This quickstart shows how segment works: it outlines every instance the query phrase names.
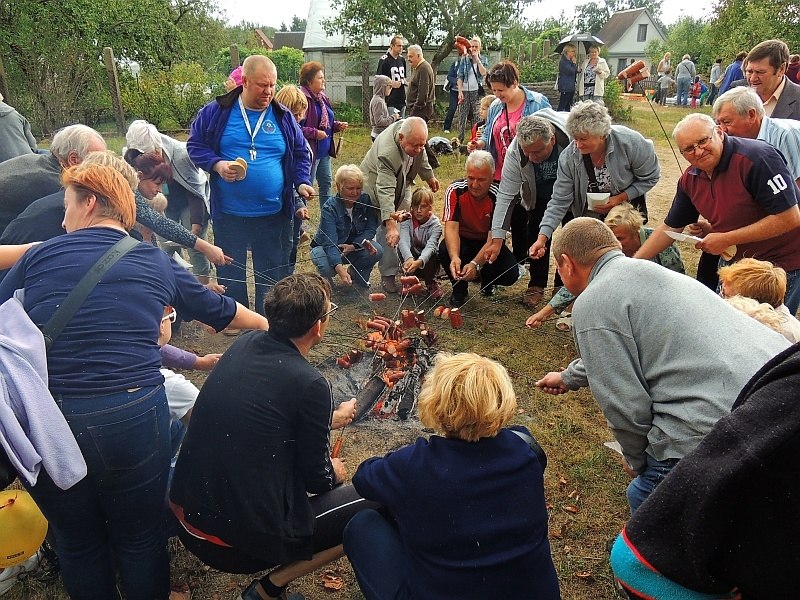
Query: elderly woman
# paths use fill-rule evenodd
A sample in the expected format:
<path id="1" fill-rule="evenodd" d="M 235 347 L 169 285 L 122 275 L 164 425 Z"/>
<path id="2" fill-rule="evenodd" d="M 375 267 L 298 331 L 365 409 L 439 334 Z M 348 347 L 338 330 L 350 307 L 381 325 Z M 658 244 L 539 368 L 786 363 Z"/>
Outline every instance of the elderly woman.
<path id="1" fill-rule="evenodd" d="M 210 191 L 207 175 L 193 164 L 188 155 L 185 142 L 180 142 L 166 135 L 161 134 L 153 125 L 143 120 L 136 120 L 130 125 L 126 134 L 127 149 L 125 153 L 126 162 L 133 164 L 140 155 L 149 155 L 156 162 L 160 162 L 169 167 L 164 169 L 165 182 L 170 186 L 165 193 L 169 202 L 166 213 L 168 217 L 190 230 L 192 234 L 205 241 L 209 222 L 208 206 Z M 189 247 L 189 255 L 193 272 L 203 284 L 207 284 L 209 280 L 209 261 L 205 254 L 193 247 Z"/>
<path id="2" fill-rule="evenodd" d="M 513 62 L 505 60 L 493 66 L 486 75 L 487 82 L 491 85 L 492 92 L 497 98 L 490 107 L 481 139 L 468 143 L 468 150 L 488 150 L 495 161 L 494 181 L 499 182 L 506 153 L 516 134 L 517 123 L 524 117 L 544 108 L 550 108 L 549 100 L 543 95 L 520 86 L 520 72 Z"/>
<path id="3" fill-rule="evenodd" d="M 633 130 L 620 125 L 613 125 L 606 108 L 596 103 L 584 101 L 577 103 L 566 119 L 566 130 L 573 139 L 559 157 L 557 178 L 550 201 L 541 222 L 537 241 L 530 247 L 530 256 L 537 259 L 543 256 L 547 242 L 568 211 L 575 216 L 593 216 L 601 218 L 617 205 L 629 202 L 647 218 L 645 194 L 655 186 L 660 176 L 660 169 L 652 142 Z M 589 206 L 589 193 L 595 198 L 593 206 Z"/>
<path id="4" fill-rule="evenodd" d="M 562 52 L 559 62 L 558 70 L 557 89 L 560 95 L 557 111 L 569 111 L 572 105 L 576 87 L 577 64 L 576 55 L 577 50 L 575 44 L 566 44 Z"/>
<path id="5" fill-rule="evenodd" d="M 311 61 L 302 65 L 300 71 L 300 86 L 308 101 L 308 108 L 305 119 L 300 123 L 304 136 L 308 140 L 312 150 L 313 160 L 310 178 L 312 182 L 316 179 L 318 185 L 321 205 L 330 198 L 332 177 L 330 159 L 336 156 L 337 147 L 333 142 L 333 133 L 346 130 L 348 126 L 348 122 L 336 121 L 330 101 L 325 93 L 325 79 L 322 63 Z"/>
<path id="6" fill-rule="evenodd" d="M 578 84 L 577 92 L 580 100 L 588 101 L 590 100 L 602 104 L 605 90 L 605 81 L 610 75 L 610 70 L 606 61 L 599 56 L 600 51 L 597 46 L 589 46 L 588 55 L 579 69 Z"/>
<path id="7" fill-rule="evenodd" d="M 70 426 L 88 466 L 88 475 L 73 487 L 62 491 L 44 471 L 29 491 L 48 520 L 54 536 L 66 591 L 73 598 L 118 598 L 116 568 L 127 599 L 166 599 L 170 594 L 168 560 L 162 526 L 170 453 L 169 418 L 157 341 L 165 305 L 170 305 L 220 331 L 228 325 L 266 329 L 266 319 L 248 311 L 230 299 L 209 291 L 155 247 L 139 243 L 108 270 L 46 352 L 50 391 Z M 66 188 L 64 226 L 68 234 L 45 242 L 27 252 L 0 284 L 0 302 L 9 299 L 17 289 L 24 288 L 24 307 L 33 322 L 42 327 L 89 269 L 134 226 L 136 207 L 130 185 L 118 171 L 105 165 L 83 164 L 66 170 L 61 179 Z"/>
<path id="8" fill-rule="evenodd" d="M 368 288 L 372 269 L 382 256 L 382 248 L 374 239 L 379 222 L 378 213 L 373 206 L 368 194 L 363 193 L 364 176 L 358 165 L 343 165 L 337 169 L 335 179 L 337 194 L 323 203 L 318 230 L 311 244 L 311 259 L 320 274 L 330 280 L 336 273 L 344 285 L 354 285 L 361 288 Z"/>
<path id="9" fill-rule="evenodd" d="M 424 382 L 419 399 L 419 415 L 422 423 L 440 433 L 380 458 L 370 458 L 359 466 L 352 483 L 362 497 L 380 502 L 391 515 L 391 521 L 374 510 L 360 511 L 349 523 L 344 532 L 344 546 L 366 600 L 425 598 L 449 599 L 496 598 L 531 598 L 553 600 L 561 597 L 547 537 L 547 515 L 543 485 L 546 455 L 524 427 L 506 427 L 516 412 L 516 397 L 508 374 L 500 363 L 470 353 L 451 355 L 440 354 Z"/>
<path id="10" fill-rule="evenodd" d="M 604 221 L 609 227 L 621 245 L 623 253 L 628 257 L 632 257 L 645 241 L 650 237 L 654 230 L 644 226 L 644 220 L 640 212 L 630 204 L 626 202 L 611 209 Z M 557 312 L 563 312 L 576 298 L 563 286 L 545 307 L 527 319 L 526 323 L 527 327 L 538 327 L 547 319 Z M 685 268 L 678 248 L 672 244 L 654 257 L 652 261 L 671 270 L 684 274 Z M 571 313 L 567 313 L 555 323 L 557 328 L 565 331 L 571 329 Z"/>

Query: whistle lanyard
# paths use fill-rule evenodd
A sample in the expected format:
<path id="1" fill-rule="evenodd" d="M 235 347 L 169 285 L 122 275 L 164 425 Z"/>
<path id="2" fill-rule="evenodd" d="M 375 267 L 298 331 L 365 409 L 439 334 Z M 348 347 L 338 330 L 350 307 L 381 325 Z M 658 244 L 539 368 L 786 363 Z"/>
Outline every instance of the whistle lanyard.
<path id="1" fill-rule="evenodd" d="M 244 106 L 240 96 L 238 100 L 239 107 L 244 121 L 245 126 L 251 139 L 250 152 L 250 160 L 255 162 L 257 154 L 255 146 L 255 138 L 261 127 L 269 107 L 268 107 L 261 111 L 254 130 L 252 129 Z"/>

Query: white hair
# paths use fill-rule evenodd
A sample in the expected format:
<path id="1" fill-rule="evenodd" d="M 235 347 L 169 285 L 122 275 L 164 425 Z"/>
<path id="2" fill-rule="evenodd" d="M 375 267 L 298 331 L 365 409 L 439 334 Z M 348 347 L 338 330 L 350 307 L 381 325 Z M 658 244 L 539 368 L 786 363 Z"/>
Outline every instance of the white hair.
<path id="1" fill-rule="evenodd" d="M 466 168 L 473 166 L 477 168 L 488 168 L 493 174 L 495 170 L 495 162 L 493 157 L 488 151 L 482 150 L 475 150 L 469 154 L 466 160 L 465 167 Z"/>
<path id="2" fill-rule="evenodd" d="M 407 53 L 414 53 L 415 55 L 419 55 L 422 59 L 423 55 L 423 52 L 421 46 L 416 44 L 412 44 L 414 45 L 410 45 L 407 49 Z"/>
<path id="3" fill-rule="evenodd" d="M 732 108 L 738 115 L 743 117 L 747 116 L 750 110 L 755 110 L 758 117 L 762 120 L 765 115 L 765 111 L 762 101 L 753 88 L 746 86 L 738 86 L 727 91 L 716 99 L 713 105 L 713 114 L 715 119 L 726 104 L 730 104 Z"/>

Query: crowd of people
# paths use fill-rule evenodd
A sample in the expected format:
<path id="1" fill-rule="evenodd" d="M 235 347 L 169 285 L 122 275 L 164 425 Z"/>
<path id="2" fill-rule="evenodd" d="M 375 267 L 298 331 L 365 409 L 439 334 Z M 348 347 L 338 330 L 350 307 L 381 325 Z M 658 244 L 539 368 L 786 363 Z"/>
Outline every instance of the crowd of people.
<path id="1" fill-rule="evenodd" d="M 663 221 L 648 228 L 647 196 L 662 177 L 653 141 L 613 121 L 602 100 L 609 67 L 594 45 L 579 65 L 574 44 L 566 44 L 559 66 L 559 110 L 520 83 L 519 69 L 507 59 L 490 66 L 479 38 L 466 39 L 448 74 L 450 99 L 444 130 L 457 120 L 459 148 L 472 121 L 463 177 L 443 186 L 429 141 L 436 78 L 420 47 L 395 36 L 378 64 L 370 110 L 372 143 L 359 164 L 331 165 L 338 149 L 333 136 L 349 127 L 334 117 L 321 62 L 305 62 L 297 85 L 278 86 L 278 71 L 268 56 L 252 55 L 229 76 L 226 92 L 200 109 L 184 144 L 140 120 L 129 125 L 123 159 L 108 151 L 101 135 L 83 124 L 66 127 L 54 136 L 48 153 L 39 153 L 23 116 L 6 115 L 15 155 L 0 162 L 0 298 L 28 326 L 24 340 L 3 335 L 35 356 L 23 364 L 0 361 L 20 414 L 45 411 L 63 433 L 38 441 L 41 456 L 60 455 L 57 472 L 27 455 L 19 433 L 1 433 L 8 458 L 48 520 L 66 591 L 73 598 L 180 599 L 170 587 L 166 538 L 175 534 L 199 560 L 225 573 L 263 574 L 240 593 L 243 600 L 284 598 L 292 581 L 347 554 L 366 598 L 559 598 L 559 585 L 549 548 L 543 474 L 547 455 L 527 429 L 510 425 L 517 411 L 515 391 L 503 365 L 473 354 L 439 354 L 419 393 L 419 417 L 436 434 L 359 466 L 349 485 L 346 465 L 330 452 L 330 433 L 355 419 L 355 399 L 335 405 L 330 384 L 308 359 L 348 290 L 408 294 L 398 277 L 417 275 L 426 300 L 445 300 L 438 274 L 450 281 L 449 307 L 465 305 L 472 281 L 485 297 L 531 273 L 521 303 L 537 311 L 525 323 L 538 328 L 559 311 L 579 354 L 565 369 L 540 374 L 535 387 L 554 396 L 589 387 L 620 447 L 632 517 L 613 547 L 610 564 L 629 598 L 790 598 L 800 556 L 791 550 L 797 528 L 798 484 L 783 471 L 797 457 L 800 414 L 793 401 L 800 323 L 800 87 L 789 79 L 790 55 L 780 39 L 761 42 L 738 60 L 738 73 L 716 61 L 710 93 L 714 114 L 689 113 L 671 134 L 688 167 Z M 224 355 L 193 356 L 168 345 L 177 316 L 238 337 Z M 656 69 L 661 81 L 674 75 L 680 105 L 687 105 L 698 75 L 688 54 L 676 66 L 667 52 Z M 316 200 L 320 216 L 309 247 L 314 272 L 294 272 L 299 244 Z M 687 231 L 703 254 L 697 280 L 689 277 L 673 237 Z M 199 391 L 168 367 L 214 368 Z M 192 249 L 190 273 L 157 247 Z M 44 397 L 22 382 L 46 360 Z M 252 295 L 242 274 L 250 256 L 255 285 Z M 445 188 L 442 216 L 434 214 L 435 194 Z"/>

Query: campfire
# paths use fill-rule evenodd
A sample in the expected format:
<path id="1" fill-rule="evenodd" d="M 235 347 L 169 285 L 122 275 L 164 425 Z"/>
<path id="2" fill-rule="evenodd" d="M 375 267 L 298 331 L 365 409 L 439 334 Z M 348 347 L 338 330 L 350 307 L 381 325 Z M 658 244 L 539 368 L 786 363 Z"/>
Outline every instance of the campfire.
<path id="1" fill-rule="evenodd" d="M 431 366 L 435 351 L 432 347 L 436 341 L 436 334 L 425 321 L 425 310 L 402 310 L 398 321 L 376 314 L 361 324 L 365 332 L 365 336 L 358 346 L 343 356 L 328 359 L 319 366 L 332 385 L 334 399 L 336 403 L 355 397 L 357 401 L 356 408 L 356 422 L 370 415 L 380 419 L 393 417 L 404 420 L 413 414 L 424 376 Z"/>

